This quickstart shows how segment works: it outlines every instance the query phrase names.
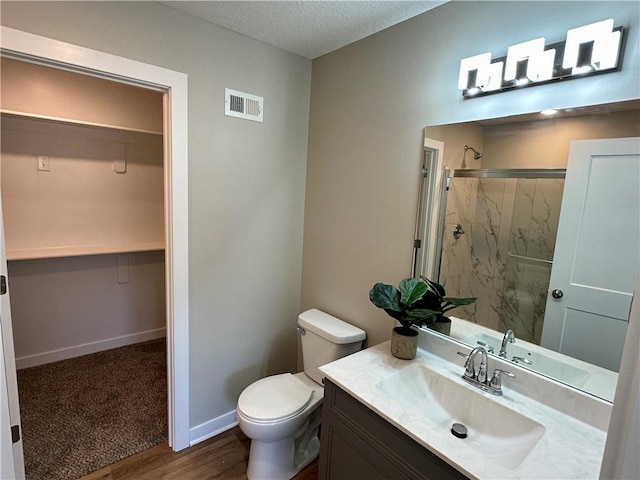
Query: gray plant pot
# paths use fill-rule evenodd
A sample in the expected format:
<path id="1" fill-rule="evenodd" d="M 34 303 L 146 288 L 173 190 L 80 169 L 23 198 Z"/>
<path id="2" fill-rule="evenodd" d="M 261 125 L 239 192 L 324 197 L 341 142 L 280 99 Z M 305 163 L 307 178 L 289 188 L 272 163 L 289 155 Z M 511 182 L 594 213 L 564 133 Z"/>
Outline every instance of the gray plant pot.
<path id="1" fill-rule="evenodd" d="M 415 358 L 417 350 L 418 335 L 418 331 L 410 328 L 406 329 L 402 327 L 395 327 L 392 332 L 391 343 L 391 352 L 393 356 L 400 359 L 409 360 Z"/>
<path id="2" fill-rule="evenodd" d="M 437 321 L 431 324 L 427 325 L 428 328 L 448 336 L 450 335 L 451 327 L 451 320 L 447 317 L 440 317 Z"/>

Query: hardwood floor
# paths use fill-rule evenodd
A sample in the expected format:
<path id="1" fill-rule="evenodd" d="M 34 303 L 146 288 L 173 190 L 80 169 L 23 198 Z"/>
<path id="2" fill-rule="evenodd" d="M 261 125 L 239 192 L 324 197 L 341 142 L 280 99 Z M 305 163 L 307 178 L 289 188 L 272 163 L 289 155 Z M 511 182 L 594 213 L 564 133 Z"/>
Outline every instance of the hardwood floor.
<path id="1" fill-rule="evenodd" d="M 168 445 L 161 445 L 132 456 L 80 479 L 80 480 L 206 480 L 232 479 L 245 480 L 250 443 L 250 441 L 240 430 L 238 426 L 228 431 L 204 442 L 178 452 L 173 452 Z M 295 476 L 294 480 L 318 480 L 318 461 L 317 459 Z"/>

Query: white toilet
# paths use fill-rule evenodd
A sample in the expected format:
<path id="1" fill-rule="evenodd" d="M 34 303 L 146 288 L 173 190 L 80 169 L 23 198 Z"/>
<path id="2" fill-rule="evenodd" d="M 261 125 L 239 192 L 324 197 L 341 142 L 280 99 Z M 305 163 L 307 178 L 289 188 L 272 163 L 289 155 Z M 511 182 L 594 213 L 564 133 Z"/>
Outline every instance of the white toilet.
<path id="1" fill-rule="evenodd" d="M 360 350 L 366 335 L 364 331 L 316 309 L 312 309 L 299 314 L 298 329 L 301 335 L 304 372 L 293 374 L 288 373 L 270 376 L 259 380 L 247 387 L 241 394 L 238 401 L 237 412 L 240 428 L 251 440 L 251 444 L 247 474 L 249 480 L 288 480 L 317 457 L 319 450 L 318 430 L 321 418 L 321 407 L 323 397 L 322 374 L 318 367 Z"/>

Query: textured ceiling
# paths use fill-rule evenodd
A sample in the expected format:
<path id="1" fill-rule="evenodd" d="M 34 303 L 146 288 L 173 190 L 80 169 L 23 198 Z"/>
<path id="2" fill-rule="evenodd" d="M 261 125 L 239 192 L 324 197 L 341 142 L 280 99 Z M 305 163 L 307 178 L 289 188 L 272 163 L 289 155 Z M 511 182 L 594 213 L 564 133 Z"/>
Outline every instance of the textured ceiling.
<path id="1" fill-rule="evenodd" d="M 349 44 L 443 4 L 446 0 L 434 1 L 164 1 L 160 3 L 266 43 L 307 58 L 313 59 Z"/>

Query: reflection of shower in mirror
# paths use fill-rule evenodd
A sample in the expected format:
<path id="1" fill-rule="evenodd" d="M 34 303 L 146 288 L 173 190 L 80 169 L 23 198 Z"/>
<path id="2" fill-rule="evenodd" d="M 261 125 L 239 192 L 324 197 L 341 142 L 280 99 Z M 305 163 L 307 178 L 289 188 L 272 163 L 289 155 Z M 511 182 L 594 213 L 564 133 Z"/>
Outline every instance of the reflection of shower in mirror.
<path id="1" fill-rule="evenodd" d="M 464 146 L 464 151 L 462 164 L 462 168 L 466 168 L 466 154 L 468 150 L 470 150 L 474 153 L 473 158 L 475 160 L 480 160 L 483 156 L 481 152 L 479 152 L 474 148 L 467 145 Z"/>

